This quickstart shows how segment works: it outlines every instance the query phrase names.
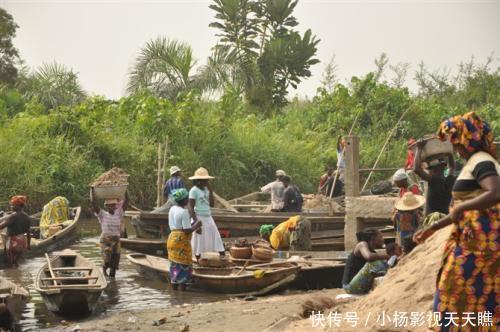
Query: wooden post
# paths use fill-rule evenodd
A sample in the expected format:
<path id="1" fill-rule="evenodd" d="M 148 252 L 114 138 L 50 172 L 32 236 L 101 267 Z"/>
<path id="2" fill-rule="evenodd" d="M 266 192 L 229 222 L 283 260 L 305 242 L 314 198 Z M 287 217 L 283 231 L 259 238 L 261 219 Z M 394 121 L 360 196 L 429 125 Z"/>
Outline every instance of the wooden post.
<path id="1" fill-rule="evenodd" d="M 345 161 L 345 195 L 354 197 L 359 196 L 360 191 L 359 188 L 360 179 L 359 178 L 359 136 L 349 136 L 346 138 Z"/>
<path id="2" fill-rule="evenodd" d="M 161 169 L 162 169 L 161 178 L 161 185 L 163 186 L 165 182 L 165 173 L 166 169 L 165 169 L 168 159 L 168 136 L 166 136 L 165 140 L 165 144 L 163 157 L 163 161 Z M 164 203 L 164 197 L 162 191 L 160 194 L 160 205 L 161 207 Z"/>
<path id="3" fill-rule="evenodd" d="M 162 186 L 161 181 L 162 177 L 161 176 L 161 143 L 158 144 L 157 164 L 157 193 L 156 206 L 157 208 L 161 206 L 161 190 Z"/>

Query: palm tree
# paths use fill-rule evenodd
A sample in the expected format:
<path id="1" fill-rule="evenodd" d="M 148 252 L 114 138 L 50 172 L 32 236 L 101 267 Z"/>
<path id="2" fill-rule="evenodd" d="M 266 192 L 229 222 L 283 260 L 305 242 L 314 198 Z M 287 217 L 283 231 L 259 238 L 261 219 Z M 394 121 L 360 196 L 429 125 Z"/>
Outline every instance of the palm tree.
<path id="1" fill-rule="evenodd" d="M 164 37 L 159 37 L 150 41 L 142 48 L 138 57 L 130 72 L 127 90 L 130 94 L 143 90 L 148 90 L 155 95 L 175 101 L 179 93 L 195 89 L 199 90 L 202 92 L 208 89 L 217 88 L 217 84 L 214 83 L 215 77 L 207 72 L 206 73 L 192 74 L 196 61 L 193 57 L 192 48 L 186 43 L 168 39 Z"/>
<path id="2" fill-rule="evenodd" d="M 62 105 L 74 105 L 82 101 L 87 96 L 79 82 L 77 73 L 63 65 L 55 63 L 44 64 L 31 74 L 25 67 L 20 72 L 21 77 L 18 83 L 19 89 L 23 91 L 26 97 L 31 99 L 33 98 L 44 105 L 47 109 L 56 108 Z"/>

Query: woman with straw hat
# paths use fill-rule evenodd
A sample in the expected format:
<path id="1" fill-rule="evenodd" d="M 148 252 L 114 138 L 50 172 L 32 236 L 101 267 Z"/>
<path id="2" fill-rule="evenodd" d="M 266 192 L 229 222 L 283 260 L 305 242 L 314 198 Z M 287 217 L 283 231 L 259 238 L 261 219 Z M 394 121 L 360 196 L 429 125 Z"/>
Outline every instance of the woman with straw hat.
<path id="1" fill-rule="evenodd" d="M 201 167 L 188 179 L 193 180 L 193 186 L 189 193 L 189 212 L 193 223 L 200 221 L 202 225 L 201 229 L 194 233 L 191 242 L 194 255 L 198 260 L 203 252 L 219 252 L 221 256 L 225 256 L 225 250 L 217 227 L 211 215 L 211 209 L 214 205 L 214 197 L 213 192 L 209 183 L 209 179 L 214 179 L 205 168 Z"/>
<path id="2" fill-rule="evenodd" d="M 395 204 L 396 212 L 393 218 L 393 221 L 396 229 L 397 239 L 397 243 L 403 246 L 404 253 L 408 254 L 414 247 L 412 239 L 414 233 L 418 230 L 422 216 L 421 208 L 425 205 L 425 198 L 420 195 L 416 195 L 411 192 L 406 192 L 403 196 L 397 200 Z"/>

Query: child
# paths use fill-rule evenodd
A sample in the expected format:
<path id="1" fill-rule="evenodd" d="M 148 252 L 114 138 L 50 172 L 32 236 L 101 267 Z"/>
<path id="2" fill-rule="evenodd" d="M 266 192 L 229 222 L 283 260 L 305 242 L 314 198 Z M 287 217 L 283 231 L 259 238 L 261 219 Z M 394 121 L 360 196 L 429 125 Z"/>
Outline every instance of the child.
<path id="1" fill-rule="evenodd" d="M 398 259 L 403 254 L 402 247 L 398 244 L 394 242 L 391 243 L 386 245 L 386 252 L 390 257 L 387 262 L 388 267 L 391 268 L 397 265 Z"/>
<path id="2" fill-rule="evenodd" d="M 418 230 L 422 217 L 422 212 L 421 210 L 425 203 L 425 198 L 420 195 L 416 195 L 410 192 L 407 192 L 400 198 L 395 203 L 396 212 L 393 218 L 394 225 L 396 229 L 396 243 L 399 245 L 403 245 L 403 241 L 406 245 L 405 247 L 411 251 L 412 247 L 408 244 L 408 237 L 411 241 L 414 233 Z M 408 254 L 410 251 L 403 250 L 404 254 Z"/>

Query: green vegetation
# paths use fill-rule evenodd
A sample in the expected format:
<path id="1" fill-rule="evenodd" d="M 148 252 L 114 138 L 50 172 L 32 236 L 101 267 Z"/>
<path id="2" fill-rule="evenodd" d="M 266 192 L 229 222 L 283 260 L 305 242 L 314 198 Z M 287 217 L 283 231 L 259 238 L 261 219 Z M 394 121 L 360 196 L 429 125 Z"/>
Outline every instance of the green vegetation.
<path id="1" fill-rule="evenodd" d="M 473 61 L 461 64 L 457 77 L 441 72 L 429 72 L 422 64 L 417 74 L 418 94 L 412 95 L 404 85 L 408 64 L 391 65 L 385 54 L 376 60 L 376 69 L 362 77 L 353 77 L 348 85 L 338 83 L 333 62 L 327 67 L 322 86 L 311 101 L 291 100 L 285 105 L 286 87 L 298 84 L 307 73 L 317 43 L 311 35 L 298 36 L 290 29 L 297 24 L 291 16 L 296 1 L 257 1 L 262 5 L 282 4 L 281 22 L 250 7 L 245 9 L 255 14 L 247 15 L 266 28 L 262 43 L 255 42 L 263 30 L 255 30 L 242 40 L 234 40 L 229 26 L 215 26 L 222 31 L 221 42 L 205 65 L 196 73 L 191 73 L 194 61 L 189 45 L 161 38 L 146 45 L 130 75 L 130 95 L 117 100 L 85 95 L 74 72 L 58 64 L 48 65 L 31 73 L 23 68 L 15 78 L 15 85 L 0 86 L 0 189 L 0 207 L 6 208 L 8 198 L 14 194 L 28 194 L 31 209 L 36 210 L 55 195 L 65 195 L 72 203 L 86 205 L 89 183 L 102 172 L 114 166 L 126 169 L 130 174 L 130 190 L 133 203 L 148 209 L 155 203 L 157 144 L 169 138 L 170 165 L 178 165 L 189 175 L 202 165 L 218 178 L 214 182 L 215 191 L 228 198 L 255 190 L 272 179 L 276 169 L 285 169 L 305 193 L 315 191 L 318 179 L 326 164 L 336 163 L 335 147 L 338 136 L 348 132 L 357 114 L 359 118 L 353 132 L 361 137 L 361 167 L 372 166 L 389 132 L 402 114 L 409 109 L 382 158 L 379 167 L 397 167 L 404 163 L 407 138 L 434 132 L 443 117 L 475 110 L 488 120 L 498 135 L 500 128 L 500 69 L 491 67 L 490 61 L 480 66 Z M 268 68 L 266 52 L 274 52 L 273 39 L 292 39 L 306 48 L 300 70 L 282 68 L 288 64 L 273 60 L 273 75 L 264 77 L 262 68 Z M 216 12 L 223 16 L 229 13 L 230 3 L 244 4 L 252 1 L 215 1 Z M 216 100 L 207 99 L 205 92 L 218 90 L 221 96 Z M 256 73 L 258 84 L 245 80 L 249 73 Z M 387 66 L 395 76 L 388 80 L 383 79 L 388 73 Z M 234 19 L 243 19 L 240 7 Z M 254 96 L 263 96 L 263 102 L 257 102 Z M 373 180 L 389 175 L 378 174 Z M 244 54 L 234 59 L 234 52 Z M 256 89 L 267 90 L 253 95 Z M 251 53 L 251 62 L 244 60 Z M 282 69 L 289 74 L 278 74 Z"/>

